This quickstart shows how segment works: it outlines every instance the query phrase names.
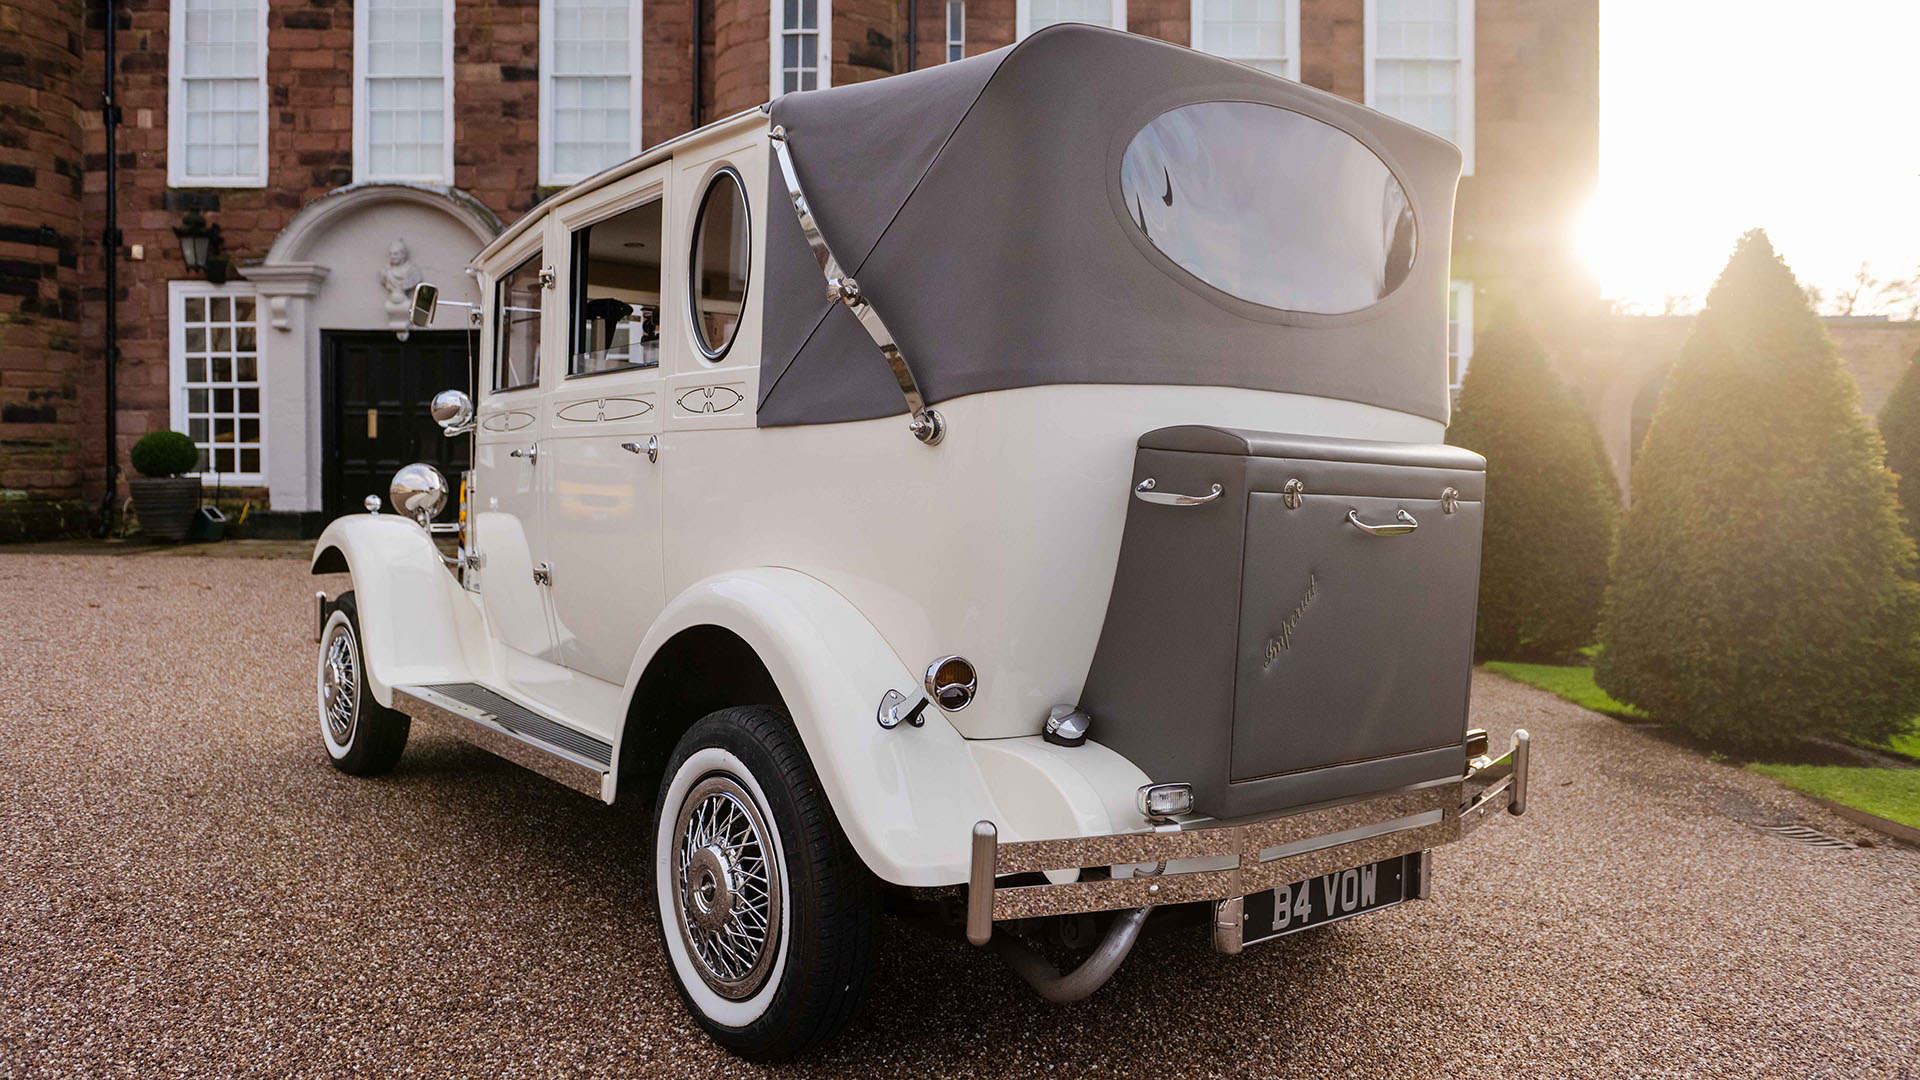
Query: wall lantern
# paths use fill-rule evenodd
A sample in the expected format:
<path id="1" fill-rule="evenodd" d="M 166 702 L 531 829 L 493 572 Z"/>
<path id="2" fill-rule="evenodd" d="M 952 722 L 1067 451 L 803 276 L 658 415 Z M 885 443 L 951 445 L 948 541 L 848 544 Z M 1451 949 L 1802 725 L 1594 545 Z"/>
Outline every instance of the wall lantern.
<path id="1" fill-rule="evenodd" d="M 221 252 L 222 244 L 219 225 L 210 226 L 198 211 L 189 211 L 174 231 L 180 242 L 184 264 L 188 272 L 204 272 L 208 280 L 216 284 L 225 283 L 228 262 Z"/>

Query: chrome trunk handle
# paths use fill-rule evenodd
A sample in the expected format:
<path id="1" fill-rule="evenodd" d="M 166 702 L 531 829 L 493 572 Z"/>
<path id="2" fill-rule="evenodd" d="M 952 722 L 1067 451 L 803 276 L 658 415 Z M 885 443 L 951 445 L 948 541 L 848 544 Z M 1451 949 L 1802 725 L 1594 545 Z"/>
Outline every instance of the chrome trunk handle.
<path id="1" fill-rule="evenodd" d="M 1349 510 L 1346 520 L 1367 534 L 1381 536 L 1403 535 L 1414 532 L 1418 527 L 1418 521 L 1405 509 L 1400 509 L 1395 516 L 1396 524 L 1371 525 L 1359 520 L 1358 510 Z"/>
<path id="2" fill-rule="evenodd" d="M 1155 491 L 1156 481 L 1152 476 L 1142 480 L 1134 489 L 1134 497 L 1146 502 L 1161 505 L 1190 506 L 1201 505 L 1214 501 L 1223 494 L 1223 486 L 1218 483 L 1213 484 L 1209 493 L 1202 495 L 1190 495 Z"/>

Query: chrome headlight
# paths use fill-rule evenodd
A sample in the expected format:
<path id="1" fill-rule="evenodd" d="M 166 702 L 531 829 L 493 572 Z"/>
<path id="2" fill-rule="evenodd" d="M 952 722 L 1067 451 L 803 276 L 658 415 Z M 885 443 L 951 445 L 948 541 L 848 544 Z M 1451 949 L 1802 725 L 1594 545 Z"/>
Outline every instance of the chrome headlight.
<path id="1" fill-rule="evenodd" d="M 450 490 L 444 475 L 432 465 L 417 461 L 397 471 L 390 486 L 389 499 L 395 511 L 411 517 L 425 527 L 447 503 Z"/>
<path id="2" fill-rule="evenodd" d="M 469 394 L 457 389 L 447 389 L 436 394 L 429 405 L 429 413 L 447 435 L 461 434 L 469 430 L 474 414 L 474 410 Z"/>

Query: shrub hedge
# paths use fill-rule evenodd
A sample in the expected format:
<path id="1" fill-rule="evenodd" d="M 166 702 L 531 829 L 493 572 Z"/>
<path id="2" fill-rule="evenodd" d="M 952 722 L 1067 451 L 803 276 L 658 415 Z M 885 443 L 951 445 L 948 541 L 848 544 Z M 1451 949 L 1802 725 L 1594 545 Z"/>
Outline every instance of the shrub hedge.
<path id="1" fill-rule="evenodd" d="M 1503 317 L 1481 334 L 1447 437 L 1449 442 L 1475 451 L 1489 459 L 1475 654 L 1484 659 L 1562 661 L 1594 640 L 1618 512 L 1618 490 L 1597 431 L 1580 400 L 1555 375 L 1543 350 L 1517 322 Z"/>
<path id="2" fill-rule="evenodd" d="M 1882 440 L 1859 410 L 1857 390 L 1801 289 L 1762 231 L 1745 234 L 1712 291 L 1670 376 L 1635 467 L 1631 503 L 1620 534 L 1603 615 L 1595 680 L 1604 691 L 1703 738 L 1747 749 L 1779 748 L 1809 735 L 1845 734 L 1878 741 L 1900 730 L 1920 709 L 1920 590 L 1904 577 L 1916 555 L 1899 522 L 1893 477 L 1884 469 Z"/>
<path id="3" fill-rule="evenodd" d="M 1886 467 L 1896 476 L 1898 496 L 1906 532 L 1910 538 L 1920 540 L 1920 351 L 1916 351 L 1879 413 L 1878 427 L 1886 448 Z"/>

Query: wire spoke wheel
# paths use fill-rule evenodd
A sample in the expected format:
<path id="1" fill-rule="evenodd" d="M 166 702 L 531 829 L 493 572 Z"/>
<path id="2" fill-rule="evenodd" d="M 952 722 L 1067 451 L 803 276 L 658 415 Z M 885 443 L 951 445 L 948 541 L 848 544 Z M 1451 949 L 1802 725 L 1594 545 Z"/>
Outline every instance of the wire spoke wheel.
<path id="1" fill-rule="evenodd" d="M 766 821 L 743 785 L 723 772 L 702 777 L 683 800 L 673 833 L 677 840 L 673 863 L 675 912 L 678 928 L 704 982 L 719 995 L 738 1001 L 754 994 L 765 983 L 781 941 L 781 875 Z"/>
<path id="2" fill-rule="evenodd" d="M 320 666 L 320 696 L 323 718 L 334 741 L 343 746 L 351 743 L 356 719 L 360 682 L 359 662 L 353 631 L 344 621 L 333 625 L 323 650 Z"/>
<path id="3" fill-rule="evenodd" d="M 380 703 L 369 680 L 371 666 L 362 647 L 354 593 L 350 589 L 329 605 L 330 612 L 322 628 L 317 659 L 316 692 L 319 733 L 333 766 L 350 775 L 371 776 L 383 774 L 393 769 L 405 747 L 410 729 L 409 717 Z"/>

